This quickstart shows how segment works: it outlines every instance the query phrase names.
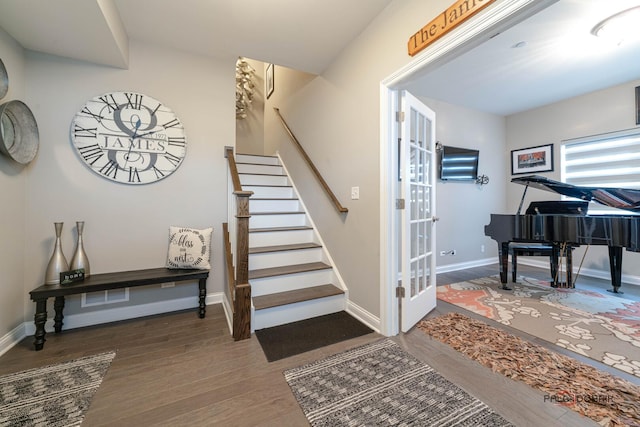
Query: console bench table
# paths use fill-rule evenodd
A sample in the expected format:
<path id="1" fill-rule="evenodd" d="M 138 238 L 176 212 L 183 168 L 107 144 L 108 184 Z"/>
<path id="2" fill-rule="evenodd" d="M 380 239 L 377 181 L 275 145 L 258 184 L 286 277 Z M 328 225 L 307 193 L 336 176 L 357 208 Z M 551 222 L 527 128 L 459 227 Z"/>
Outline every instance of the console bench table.
<path id="1" fill-rule="evenodd" d="M 198 280 L 199 288 L 199 318 L 205 318 L 206 281 L 210 270 L 153 268 L 149 269 L 121 272 L 116 272 L 100 274 L 94 274 L 80 282 L 73 283 L 68 285 L 43 285 L 31 291 L 30 296 L 36 304 L 36 312 L 34 318 L 35 327 L 34 344 L 36 351 L 43 349 L 45 338 L 45 325 L 47 318 L 46 305 L 48 297 L 54 297 L 54 308 L 55 312 L 54 327 L 56 334 L 62 331 L 63 310 L 65 302 L 65 296 L 70 295 L 123 288 L 173 282 L 193 281 Z"/>

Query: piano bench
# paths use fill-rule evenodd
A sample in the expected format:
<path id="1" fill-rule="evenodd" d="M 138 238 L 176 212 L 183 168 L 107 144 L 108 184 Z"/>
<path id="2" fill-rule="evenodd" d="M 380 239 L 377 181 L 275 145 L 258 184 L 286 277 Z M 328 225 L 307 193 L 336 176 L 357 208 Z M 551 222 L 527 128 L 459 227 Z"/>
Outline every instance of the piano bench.
<path id="1" fill-rule="evenodd" d="M 511 242 L 509 247 L 512 257 L 512 281 L 516 283 L 517 273 L 517 256 L 549 256 L 552 263 L 553 262 L 554 250 L 554 245 L 550 244 L 521 243 L 515 243 Z"/>

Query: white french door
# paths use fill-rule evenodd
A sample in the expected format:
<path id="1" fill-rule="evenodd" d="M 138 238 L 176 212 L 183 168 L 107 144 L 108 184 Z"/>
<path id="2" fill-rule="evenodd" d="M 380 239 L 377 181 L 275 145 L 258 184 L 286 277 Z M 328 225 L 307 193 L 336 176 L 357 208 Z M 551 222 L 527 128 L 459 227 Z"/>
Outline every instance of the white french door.
<path id="1" fill-rule="evenodd" d="M 404 209 L 400 215 L 400 285 L 404 291 L 400 293 L 401 329 L 405 333 L 436 306 L 435 224 L 437 220 L 435 209 L 436 157 L 435 148 L 435 113 L 408 92 L 401 91 L 401 108 L 404 118 L 400 122 L 400 148 L 399 152 L 400 164 L 399 189 L 400 197 L 404 202 Z"/>

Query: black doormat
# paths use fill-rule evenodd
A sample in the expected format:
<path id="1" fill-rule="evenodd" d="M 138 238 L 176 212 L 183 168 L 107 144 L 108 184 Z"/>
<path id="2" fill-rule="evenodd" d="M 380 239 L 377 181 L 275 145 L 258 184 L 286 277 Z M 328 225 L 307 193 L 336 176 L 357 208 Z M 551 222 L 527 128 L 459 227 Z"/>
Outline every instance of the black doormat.
<path id="1" fill-rule="evenodd" d="M 374 331 L 343 311 L 340 312 L 264 329 L 256 330 L 255 333 L 269 362 L 275 361 L 349 339 L 364 335 Z"/>

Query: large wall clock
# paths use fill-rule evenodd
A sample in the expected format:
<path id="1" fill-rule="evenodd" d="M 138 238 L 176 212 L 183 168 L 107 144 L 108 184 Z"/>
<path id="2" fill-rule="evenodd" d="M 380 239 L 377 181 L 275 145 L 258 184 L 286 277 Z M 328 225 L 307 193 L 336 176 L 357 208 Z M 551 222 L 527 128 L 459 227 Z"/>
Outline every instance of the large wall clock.
<path id="1" fill-rule="evenodd" d="M 75 116 L 71 128 L 71 137 L 74 146 L 83 162 L 93 171 L 99 175 L 110 180 L 126 184 L 147 184 L 166 178 L 180 166 L 186 154 L 186 139 L 184 127 L 173 111 L 152 97 L 134 92 L 113 92 L 97 96 L 87 102 Z"/>

